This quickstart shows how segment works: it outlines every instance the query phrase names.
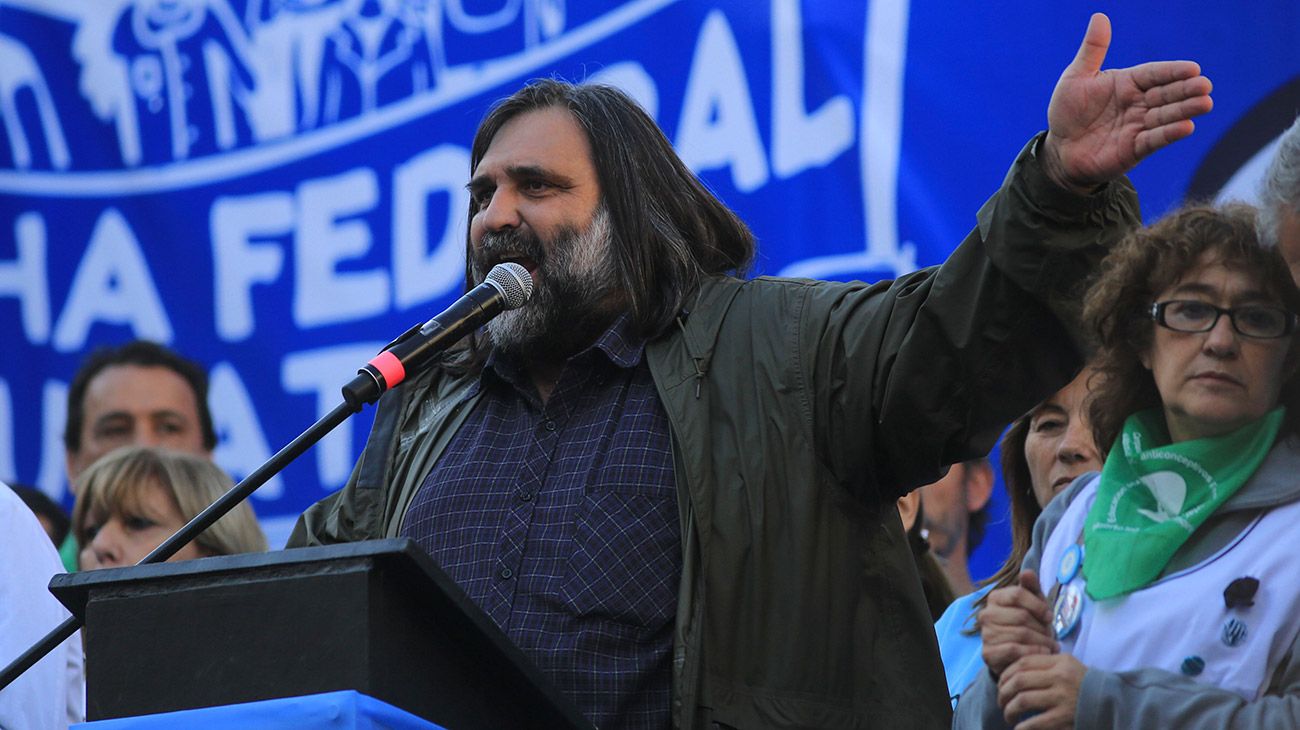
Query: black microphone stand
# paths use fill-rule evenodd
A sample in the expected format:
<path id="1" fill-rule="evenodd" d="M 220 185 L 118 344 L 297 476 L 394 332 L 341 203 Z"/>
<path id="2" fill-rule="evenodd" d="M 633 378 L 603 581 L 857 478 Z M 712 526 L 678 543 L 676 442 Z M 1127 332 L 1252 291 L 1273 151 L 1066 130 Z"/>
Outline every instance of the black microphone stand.
<path id="1" fill-rule="evenodd" d="M 483 282 L 454 302 L 450 308 L 427 322 L 413 326 L 380 351 L 401 366 L 400 375 L 390 382 L 382 367 L 376 367 L 374 359 L 341 389 L 344 401 L 306 430 L 137 563 L 143 565 L 165 561 L 209 527 L 347 418 L 361 410 L 364 405 L 374 403 L 382 393 L 401 382 L 407 369 L 417 369 L 426 365 L 433 356 L 470 333 L 504 310 L 520 307 L 532 294 L 532 278 L 525 268 L 516 263 L 500 263 L 488 272 Z M 4 689 L 25 671 L 78 630 L 82 620 L 73 615 L 0 671 L 0 690 Z M 393 355 L 394 348 L 402 350 Z"/>
<path id="2" fill-rule="evenodd" d="M 338 405 L 209 506 L 137 563 L 141 565 L 164 562 L 241 502 L 346 419 L 359 412 L 366 403 L 373 403 L 381 393 L 377 391 L 358 398 L 355 382 L 344 389 L 345 402 Z M 80 628 L 82 620 L 72 615 L 0 671 L 0 690 L 4 689 L 34 664 L 71 636 Z M 357 380 L 369 379 L 362 374 Z M 408 331 L 399 341 L 410 335 Z"/>

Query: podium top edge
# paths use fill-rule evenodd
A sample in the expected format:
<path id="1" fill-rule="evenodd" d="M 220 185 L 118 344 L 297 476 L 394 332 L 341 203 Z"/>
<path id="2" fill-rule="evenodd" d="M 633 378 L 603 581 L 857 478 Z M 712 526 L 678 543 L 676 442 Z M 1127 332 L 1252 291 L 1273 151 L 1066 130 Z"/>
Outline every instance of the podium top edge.
<path id="1" fill-rule="evenodd" d="M 432 576 L 442 576 L 430 557 L 409 538 L 394 538 L 253 553 L 207 557 L 181 561 L 101 569 L 54 575 L 49 584 L 50 591 L 61 598 L 70 593 L 82 594 L 90 588 L 158 579 L 312 564 L 350 559 L 376 559 L 410 563 Z"/>

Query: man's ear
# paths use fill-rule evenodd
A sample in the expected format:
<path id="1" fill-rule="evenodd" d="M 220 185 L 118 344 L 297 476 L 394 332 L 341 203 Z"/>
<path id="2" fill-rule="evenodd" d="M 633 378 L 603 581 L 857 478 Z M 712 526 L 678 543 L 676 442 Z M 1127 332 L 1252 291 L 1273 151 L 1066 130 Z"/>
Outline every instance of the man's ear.
<path id="1" fill-rule="evenodd" d="M 905 533 L 910 531 L 916 520 L 919 511 L 921 500 L 920 490 L 918 489 L 898 498 L 897 503 L 897 507 L 903 527 Z"/>
<path id="2" fill-rule="evenodd" d="M 984 508 L 991 498 L 994 480 L 993 470 L 990 463 L 986 459 L 975 462 L 967 462 L 962 465 L 965 470 L 966 500 L 966 506 L 968 513 L 974 513 Z"/>
<path id="3" fill-rule="evenodd" d="M 76 497 L 77 492 L 76 479 L 81 470 L 77 465 L 78 461 L 77 455 L 65 448 L 65 474 L 67 477 L 69 488 Z"/>

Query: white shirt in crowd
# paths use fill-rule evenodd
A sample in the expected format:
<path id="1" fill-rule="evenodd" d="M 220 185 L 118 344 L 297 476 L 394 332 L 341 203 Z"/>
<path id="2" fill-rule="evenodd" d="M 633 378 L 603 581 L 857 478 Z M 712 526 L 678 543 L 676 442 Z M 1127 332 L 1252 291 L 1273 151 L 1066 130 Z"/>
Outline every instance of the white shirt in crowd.
<path id="1" fill-rule="evenodd" d="M 49 578 L 64 571 L 56 549 L 31 510 L 8 486 L 0 482 L 0 667 L 7 665 L 70 615 L 48 590 Z M 0 728 L 7 730 L 64 730 L 72 723 L 83 722 L 85 714 L 85 694 L 81 638 L 78 632 L 0 692 Z"/>

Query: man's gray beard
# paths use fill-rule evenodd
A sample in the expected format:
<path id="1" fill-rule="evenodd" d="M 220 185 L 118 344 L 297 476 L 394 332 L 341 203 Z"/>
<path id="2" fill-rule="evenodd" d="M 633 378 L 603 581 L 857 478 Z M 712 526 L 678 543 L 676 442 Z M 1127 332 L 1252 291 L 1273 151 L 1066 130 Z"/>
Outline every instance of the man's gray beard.
<path id="1" fill-rule="evenodd" d="M 607 301 L 618 284 L 612 252 L 612 236 L 608 213 L 602 204 L 585 231 L 562 230 L 558 233 L 548 254 L 538 262 L 541 278 L 535 287 L 529 301 L 522 307 L 503 313 L 489 322 L 487 330 L 492 345 L 504 352 L 535 357 L 568 357 L 600 334 L 594 328 L 607 326 L 612 318 Z"/>

